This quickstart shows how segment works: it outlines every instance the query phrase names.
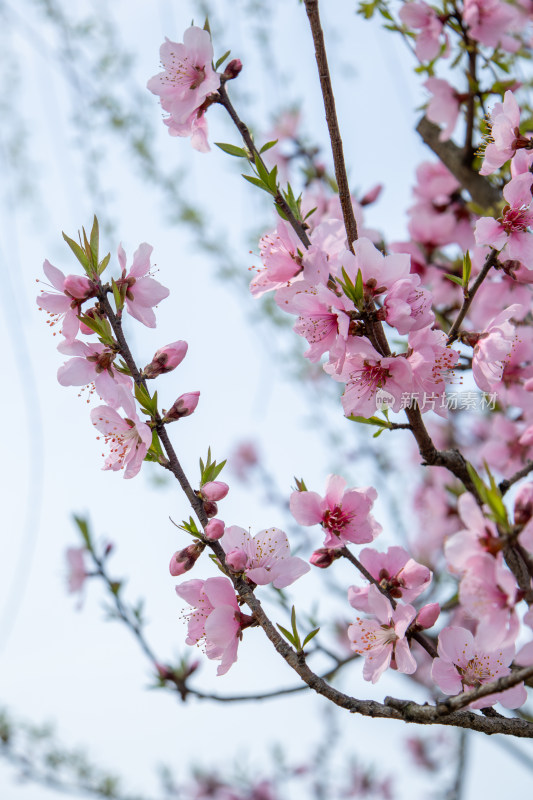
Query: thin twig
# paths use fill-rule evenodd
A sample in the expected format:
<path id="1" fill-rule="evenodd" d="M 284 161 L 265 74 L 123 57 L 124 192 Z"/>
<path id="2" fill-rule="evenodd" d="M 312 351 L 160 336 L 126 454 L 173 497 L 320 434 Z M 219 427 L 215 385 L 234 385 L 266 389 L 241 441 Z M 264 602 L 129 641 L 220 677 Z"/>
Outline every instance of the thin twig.
<path id="1" fill-rule="evenodd" d="M 239 131 L 250 153 L 267 169 L 261 156 L 245 123 L 241 120 L 229 98 L 224 84 L 221 85 L 217 93 L 217 102 L 224 107 Z M 298 236 L 303 245 L 307 248 L 310 246 L 310 241 L 305 228 L 301 221 L 297 219 L 291 210 L 287 202 L 278 187 L 278 192 L 274 195 L 274 202 L 283 212 L 287 220 Z"/>
<path id="2" fill-rule="evenodd" d="M 344 158 L 342 141 L 337 117 L 322 28 L 321 26 L 318 5 L 318 0 L 304 0 L 313 38 L 318 69 L 326 117 L 331 143 L 334 164 L 335 174 L 348 242 L 349 249 L 353 252 L 353 243 L 358 237 L 357 225 L 354 214 Z"/>
<path id="3" fill-rule="evenodd" d="M 514 475 L 507 479 L 502 480 L 499 485 L 499 489 L 503 497 L 512 485 L 528 475 L 533 469 L 533 461 L 528 461 L 526 465 L 515 473 Z"/>
<path id="4" fill-rule="evenodd" d="M 492 267 L 496 264 L 498 256 L 498 252 L 493 248 L 487 257 L 481 270 L 471 288 L 466 290 L 464 300 L 458 315 L 448 333 L 447 344 L 450 345 L 458 338 L 460 327 L 469 309 L 476 294 Z"/>

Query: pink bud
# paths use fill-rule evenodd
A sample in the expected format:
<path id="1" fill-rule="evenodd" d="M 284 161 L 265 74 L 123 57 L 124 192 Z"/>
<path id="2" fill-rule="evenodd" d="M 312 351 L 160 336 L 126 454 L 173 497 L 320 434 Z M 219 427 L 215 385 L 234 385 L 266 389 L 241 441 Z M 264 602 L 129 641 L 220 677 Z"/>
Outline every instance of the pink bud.
<path id="1" fill-rule="evenodd" d="M 219 519 L 214 518 L 209 521 L 205 527 L 204 532 L 205 538 L 211 541 L 214 541 L 219 539 L 223 536 L 225 528 L 224 522 Z"/>
<path id="2" fill-rule="evenodd" d="M 515 498 L 514 513 L 514 518 L 515 524 L 522 526 L 526 525 L 533 515 L 533 483 L 529 482 L 521 486 Z"/>
<path id="3" fill-rule="evenodd" d="M 226 562 L 229 567 L 236 572 L 240 572 L 244 570 L 248 561 L 246 553 L 242 550 L 235 548 L 226 554 Z"/>
<path id="4" fill-rule="evenodd" d="M 416 617 L 415 624 L 423 629 L 431 628 L 435 623 L 439 616 L 440 612 L 440 608 L 439 604 L 435 602 L 426 605 L 421 608 Z"/>
<path id="5" fill-rule="evenodd" d="M 187 353 L 188 345 L 186 341 L 178 341 L 157 350 L 153 357 L 152 361 L 144 369 L 144 376 L 149 379 L 155 378 L 164 373 L 169 372 L 176 368 L 182 361 Z"/>
<path id="6" fill-rule="evenodd" d="M 175 577 L 183 574 L 191 569 L 202 552 L 204 548 L 203 543 L 196 543 L 189 546 L 180 551 L 177 551 L 172 557 L 169 566 L 170 574 Z"/>
<path id="7" fill-rule="evenodd" d="M 360 201 L 360 205 L 363 206 L 371 204 L 375 202 L 380 194 L 383 188 L 383 184 L 377 184 L 369 190 L 363 197 Z"/>
<path id="8" fill-rule="evenodd" d="M 68 275 L 65 279 L 63 286 L 63 291 L 67 294 L 76 299 L 81 300 L 87 299 L 92 294 L 93 288 L 91 283 L 88 278 L 76 275 Z"/>
<path id="9" fill-rule="evenodd" d="M 243 66 L 241 61 L 238 59 L 233 59 L 227 65 L 223 74 L 223 78 L 226 80 L 230 80 L 236 78 L 241 71 Z"/>
<path id="10" fill-rule="evenodd" d="M 309 560 L 311 564 L 319 568 L 324 569 L 328 567 L 337 559 L 341 556 L 340 549 L 338 548 L 320 548 L 313 552 Z"/>
<path id="11" fill-rule="evenodd" d="M 204 484 L 201 488 L 201 493 L 204 498 L 211 501 L 218 501 L 224 498 L 227 494 L 229 490 L 229 486 L 225 483 L 220 481 L 212 481 Z"/>
<path id="12" fill-rule="evenodd" d="M 183 394 L 177 399 L 169 411 L 165 412 L 164 421 L 165 422 L 175 421 L 183 417 L 189 416 L 193 413 L 197 406 L 200 394 L 200 391 L 196 391 Z"/>
<path id="13" fill-rule="evenodd" d="M 216 502 L 208 500 L 203 501 L 203 508 L 205 513 L 208 518 L 214 518 L 218 512 L 218 507 Z"/>

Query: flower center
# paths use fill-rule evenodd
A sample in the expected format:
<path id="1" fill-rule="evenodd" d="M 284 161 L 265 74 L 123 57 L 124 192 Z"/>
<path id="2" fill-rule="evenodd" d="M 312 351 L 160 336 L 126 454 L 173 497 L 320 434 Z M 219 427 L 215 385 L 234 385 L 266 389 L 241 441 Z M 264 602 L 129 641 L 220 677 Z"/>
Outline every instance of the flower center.
<path id="1" fill-rule="evenodd" d="M 333 509 L 326 510 L 323 516 L 322 523 L 322 527 L 334 533 L 339 533 L 347 526 L 352 519 L 354 515 L 343 511 L 341 506 L 336 505 Z"/>
<path id="2" fill-rule="evenodd" d="M 529 210 L 525 208 L 512 208 L 508 206 L 504 209 L 503 217 L 499 220 L 508 235 L 517 232 L 526 232 L 529 226 Z"/>

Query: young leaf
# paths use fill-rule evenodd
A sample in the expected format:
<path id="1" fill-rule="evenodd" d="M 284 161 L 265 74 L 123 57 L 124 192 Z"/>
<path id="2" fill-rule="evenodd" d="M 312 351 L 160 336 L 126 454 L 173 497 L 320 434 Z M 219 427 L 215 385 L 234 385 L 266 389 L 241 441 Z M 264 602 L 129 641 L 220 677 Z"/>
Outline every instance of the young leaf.
<path id="1" fill-rule="evenodd" d="M 83 267 L 85 271 L 88 275 L 92 275 L 92 271 L 90 267 L 89 260 L 86 254 L 82 248 L 74 240 L 69 237 L 63 232 L 62 234 L 65 241 L 69 246 L 76 257 Z"/>
<path id="2" fill-rule="evenodd" d="M 305 647 L 308 642 L 315 636 L 319 632 L 320 628 L 320 626 L 309 633 L 304 639 L 302 647 Z"/>
<path id="3" fill-rule="evenodd" d="M 215 71 L 218 70 L 218 69 L 229 56 L 232 50 L 228 50 L 216 61 L 215 66 Z"/>
<path id="4" fill-rule="evenodd" d="M 90 239 L 90 249 L 92 256 L 92 263 L 96 268 L 98 264 L 99 246 L 99 227 L 98 220 L 95 214 L 93 221 L 93 225 L 91 230 Z"/>
<path id="5" fill-rule="evenodd" d="M 266 144 L 262 146 L 259 152 L 261 154 L 265 152 L 271 148 L 276 144 L 277 144 L 278 140 L 276 139 L 277 140 L 270 141 L 266 143 Z"/>
<path id="6" fill-rule="evenodd" d="M 221 149 L 224 152 L 232 156 L 244 158 L 248 159 L 248 155 L 246 151 L 242 148 L 231 144 L 215 142 L 215 145 Z"/>
<path id="7" fill-rule="evenodd" d="M 86 546 L 88 550 L 92 551 L 92 547 L 91 536 L 90 532 L 89 525 L 86 519 L 78 516 L 74 514 L 73 517 L 74 521 L 79 529 Z"/>

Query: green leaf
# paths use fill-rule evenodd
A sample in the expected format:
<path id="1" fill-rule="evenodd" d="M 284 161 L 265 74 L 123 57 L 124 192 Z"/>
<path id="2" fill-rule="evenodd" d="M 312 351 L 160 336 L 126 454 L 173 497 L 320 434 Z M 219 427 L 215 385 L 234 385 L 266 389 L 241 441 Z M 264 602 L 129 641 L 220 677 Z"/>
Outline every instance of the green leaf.
<path id="1" fill-rule="evenodd" d="M 112 285 L 113 295 L 117 312 L 123 309 L 124 301 L 120 290 L 113 277 L 111 283 Z"/>
<path id="2" fill-rule="evenodd" d="M 289 631 L 282 626 L 280 624 L 276 623 L 277 626 L 281 632 L 290 643 L 296 648 L 296 644 L 292 635 Z"/>
<path id="3" fill-rule="evenodd" d="M 467 462 L 466 464 L 467 470 L 472 481 L 478 493 L 480 498 L 483 503 L 487 503 L 487 488 L 482 480 L 471 463 Z"/>
<path id="4" fill-rule="evenodd" d="M 444 274 L 443 278 L 444 277 L 450 280 L 460 286 L 463 287 L 463 279 L 453 275 L 448 274 Z"/>
<path id="5" fill-rule="evenodd" d="M 263 145 L 260 150 L 260 154 L 262 154 L 273 147 L 276 143 L 277 144 L 278 140 L 276 139 L 277 140 L 270 141 Z"/>
<path id="6" fill-rule="evenodd" d="M 65 241 L 69 246 L 76 257 L 83 267 L 85 271 L 88 275 L 92 275 L 92 271 L 89 262 L 89 260 L 86 254 L 79 244 L 69 237 L 63 232 L 62 235 Z"/>
<path id="7" fill-rule="evenodd" d="M 225 143 L 219 143 L 215 142 L 215 145 L 221 149 L 224 152 L 232 156 L 248 159 L 248 153 L 242 148 L 231 144 Z"/>
<path id="8" fill-rule="evenodd" d="M 361 416 L 351 415 L 346 419 L 364 424 L 372 425 L 376 425 L 382 428 L 391 428 L 391 423 L 385 420 L 383 420 L 375 416 L 369 418 L 365 418 Z"/>
<path id="9" fill-rule="evenodd" d="M 99 248 L 99 226 L 98 221 L 96 215 L 94 215 L 93 224 L 91 231 L 90 238 L 90 249 L 92 256 L 92 263 L 96 269 L 98 264 Z"/>
<path id="10" fill-rule="evenodd" d="M 470 279 L 472 266 L 469 251 L 467 251 L 463 258 L 463 276 L 462 283 L 464 288 L 468 288 L 468 286 Z"/>
<path id="11" fill-rule="evenodd" d="M 110 260 L 110 253 L 108 253 L 102 260 L 98 266 L 97 271 L 98 275 L 100 275 L 104 272 L 108 265 Z"/>
<path id="12" fill-rule="evenodd" d="M 78 516 L 74 514 L 73 519 L 77 526 L 81 534 L 86 546 L 89 551 L 92 551 L 92 544 L 90 531 L 88 521 L 84 518 Z"/>
<path id="13" fill-rule="evenodd" d="M 259 177 L 263 182 L 267 186 L 269 186 L 269 173 L 259 156 L 255 152 L 254 157 L 254 161 Z"/>
<path id="14" fill-rule="evenodd" d="M 228 50 L 216 61 L 215 66 L 215 72 L 219 68 L 224 61 L 228 58 L 232 50 Z"/>
<path id="15" fill-rule="evenodd" d="M 302 647 L 305 647 L 308 642 L 315 636 L 319 632 L 320 628 L 320 626 L 309 633 L 305 638 L 303 642 Z"/>
<path id="16" fill-rule="evenodd" d="M 242 173 L 242 177 L 246 179 L 249 182 L 258 187 L 262 189 L 271 195 L 271 191 L 268 186 L 266 186 L 262 180 L 253 176 L 249 176 Z"/>

